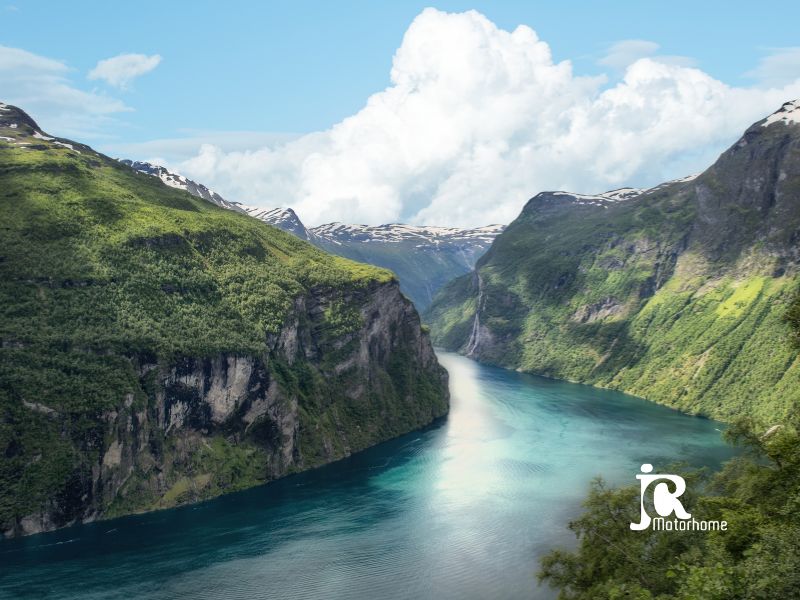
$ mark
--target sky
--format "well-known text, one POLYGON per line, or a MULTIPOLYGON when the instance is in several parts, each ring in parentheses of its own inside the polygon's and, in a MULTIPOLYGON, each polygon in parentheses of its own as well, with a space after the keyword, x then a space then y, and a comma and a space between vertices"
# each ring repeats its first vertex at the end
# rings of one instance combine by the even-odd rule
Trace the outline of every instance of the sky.
POLYGON ((213 188, 228 199, 265 207, 292 206, 308 226, 333 221, 377 224, 394 221, 464 226, 511 222, 529 197, 551 188, 591 194, 624 186, 647 187, 704 169, 751 124, 800 95, 800 4, 785 2, 512 2, 235 2, 57 2, 0 0, 0 100, 25 108, 46 132, 88 143, 111 156, 156 161, 213 188))

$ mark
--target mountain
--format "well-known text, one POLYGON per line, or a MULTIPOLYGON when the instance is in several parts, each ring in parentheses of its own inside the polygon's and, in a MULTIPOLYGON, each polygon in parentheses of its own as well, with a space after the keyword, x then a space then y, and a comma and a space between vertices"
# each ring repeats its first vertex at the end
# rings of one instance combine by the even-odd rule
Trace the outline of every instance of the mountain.
POLYGON ((294 211, 290 208, 281 208, 265 209, 257 207, 242 205, 247 214, 262 221, 292 234, 301 239, 314 243, 316 238, 305 226, 294 211))
MULTIPOLYGON (((426 310, 436 292, 447 282, 472 270, 477 260, 489 247, 494 239, 503 229, 503 225, 492 225, 471 229, 393 224, 374 226, 333 223, 307 229, 292 208, 264 209, 226 200, 206 187, 160 166, 145 162, 122 160, 120 161, 140 172, 157 177, 167 185, 178 188, 225 208, 244 213, 290 233, 332 254, 389 269, 398 275, 402 291, 413 301, 418 310, 426 310)), ((630 194, 630 187, 609 194, 630 194)))
POLYGON ((475 271, 446 285, 427 313, 435 343, 486 362, 533 373, 623 390, 682 410, 728 420, 747 414, 774 423, 800 404, 800 362, 785 315, 798 290, 800 253, 800 102, 795 101, 755 124, 705 172, 644 191, 622 195, 583 196, 561 192, 544 192, 531 199, 520 214, 478 262, 475 271))
POLYGON ((414 303, 418 310, 423 311, 428 307, 437 291, 446 283, 458 276, 470 272, 478 259, 488 250, 496 236, 504 229, 504 225, 492 225, 471 229, 393 224, 376 226, 333 223, 306 228, 291 208, 264 209, 240 205, 248 214, 297 236, 330 253, 391 270, 398 276, 401 289, 414 303))
POLYGON ((458 276, 471 271, 477 260, 491 245, 494 239, 503 229, 503 225, 493 225, 472 229, 464 229, 396 224, 374 226, 333 223, 309 229, 311 242, 324 250, 344 257, 389 269, 398 275, 402 291, 413 301, 418 310, 423 311, 427 308, 438 290, 448 282, 458 276))
POLYGON ((80 144, 46 135, 21 109, 0 103, 0 197, 3 219, 0 235, 0 529, 7 536, 34 533, 76 523, 181 504, 237 490, 329 462, 427 424, 448 411, 447 374, 438 363, 415 310, 390 272, 330 255, 293 236, 236 212, 222 209, 183 190, 166 186, 80 144))
POLYGON ((142 161, 134 161, 126 159, 119 159, 120 162, 132 168, 138 172, 159 178, 167 186, 186 191, 195 196, 216 204, 218 206, 239 212, 245 212, 238 203, 228 201, 221 196, 204 185, 193 181, 181 175, 168 171, 165 167, 142 161))

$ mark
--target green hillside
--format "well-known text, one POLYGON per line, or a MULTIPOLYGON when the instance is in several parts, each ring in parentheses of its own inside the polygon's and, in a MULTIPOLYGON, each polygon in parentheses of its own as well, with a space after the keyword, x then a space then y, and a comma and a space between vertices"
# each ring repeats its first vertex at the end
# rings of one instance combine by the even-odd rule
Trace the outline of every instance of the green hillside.
POLYGON ((24 112, 0 104, 0 357, 0 532, 29 533, 87 519, 177 504, 219 494, 327 462, 430 422, 447 411, 446 373, 439 366, 413 307, 403 299, 391 272, 333 257, 284 232, 173 189, 76 143, 44 136, 24 112), (375 358, 362 350, 366 346, 381 351, 375 358))
POLYGON ((800 122, 758 122, 710 168, 699 176, 662 185, 629 200, 618 201, 563 193, 543 193, 530 200, 518 218, 500 235, 473 273, 449 284, 437 297, 427 316, 436 343, 491 363, 530 372, 623 390, 682 410, 728 420, 745 413, 771 421, 784 418, 800 403, 800 365, 797 349, 791 346, 787 310, 798 289, 798 243, 800 239, 800 122))

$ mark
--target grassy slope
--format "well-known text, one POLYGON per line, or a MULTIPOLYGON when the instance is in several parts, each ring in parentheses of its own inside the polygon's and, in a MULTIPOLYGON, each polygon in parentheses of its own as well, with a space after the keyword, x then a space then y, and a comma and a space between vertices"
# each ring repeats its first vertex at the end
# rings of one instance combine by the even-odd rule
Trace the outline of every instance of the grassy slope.
MULTIPOLYGON (((212 206, 77 145, 80 154, 52 142, 27 138, 28 148, 0 140, 0 340, 0 521, 12 515, 22 515, 54 495, 79 470, 98 463, 104 446, 102 415, 119 408, 129 394, 133 411, 143 410, 148 400, 129 357, 136 354, 166 363, 178 356, 206 357, 222 353, 264 355, 266 333, 277 331, 298 293, 311 288, 361 288, 393 278, 389 272, 325 254, 290 235, 252 219, 212 206)), ((196 454, 205 471, 215 471, 214 486, 245 487, 263 476, 263 459, 255 449, 236 448, 221 438, 196 454)), ((298 385, 296 373, 285 373, 287 384, 298 385)), ((340 315, 331 315, 331 328, 341 327, 340 315)), ((5 129, 2 134, 19 135, 21 130, 5 129)), ((135 508, 120 506, 117 513, 135 508)))

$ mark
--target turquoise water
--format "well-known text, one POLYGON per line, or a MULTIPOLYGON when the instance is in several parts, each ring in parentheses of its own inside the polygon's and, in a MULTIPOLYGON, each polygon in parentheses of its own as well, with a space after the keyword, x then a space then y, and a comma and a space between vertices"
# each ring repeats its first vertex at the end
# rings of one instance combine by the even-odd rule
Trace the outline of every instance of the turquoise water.
POLYGON ((677 460, 714 467, 730 455, 713 420, 694 418, 623 394, 486 367, 455 355, 442 353, 439 358, 451 373, 452 413, 440 424, 380 446, 328 467, 194 506, 81 526, 53 533, 0 542, 0 598, 160 599, 429 598, 553 598, 553 592, 536 584, 537 558, 550 548, 575 543, 565 524, 578 512, 592 476, 601 475, 614 483, 632 483, 643 461, 659 466, 677 460))

